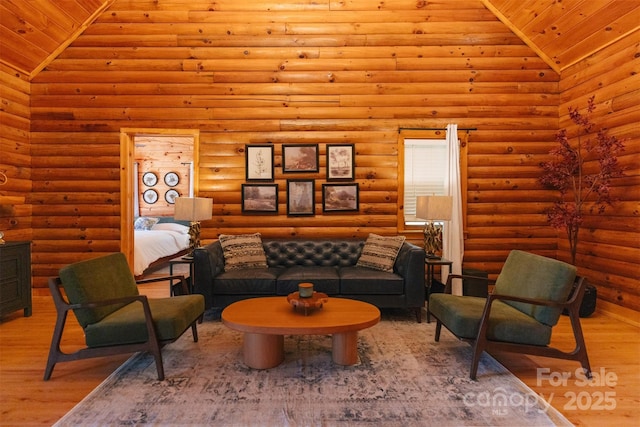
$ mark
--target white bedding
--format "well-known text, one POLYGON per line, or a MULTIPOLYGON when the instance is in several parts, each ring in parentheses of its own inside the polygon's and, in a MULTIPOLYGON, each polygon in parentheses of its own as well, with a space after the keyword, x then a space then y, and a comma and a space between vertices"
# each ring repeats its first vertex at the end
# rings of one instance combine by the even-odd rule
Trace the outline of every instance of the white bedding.
POLYGON ((175 254, 189 247, 189 235, 181 232, 169 230, 155 230, 135 230, 134 255, 134 274, 137 276, 141 275, 148 266, 153 262, 163 257, 175 254))

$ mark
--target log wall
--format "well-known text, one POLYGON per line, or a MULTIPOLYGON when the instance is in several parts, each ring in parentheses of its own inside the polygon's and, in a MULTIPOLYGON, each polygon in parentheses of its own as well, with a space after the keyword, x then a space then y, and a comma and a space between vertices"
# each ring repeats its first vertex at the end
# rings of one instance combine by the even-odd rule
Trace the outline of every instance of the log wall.
POLYGON ((0 218, 0 229, 5 235, 4 239, 13 241, 24 240, 32 240, 31 221, 32 209, 29 196, 32 186, 31 179, 31 149, 29 132, 30 128, 30 86, 27 76, 0 64, 0 218))
MULTIPOLYGON (((640 59, 640 30, 562 72, 560 84, 560 128, 566 128, 575 144, 576 127, 568 116, 568 107, 579 107, 583 113, 589 96, 595 95, 596 108, 591 116, 596 125, 595 129, 608 128, 609 133, 625 141, 625 151, 617 161, 626 168, 625 177, 614 181, 611 190, 617 201, 602 214, 587 212, 579 234, 576 261, 580 273, 586 276, 598 289, 598 296, 608 301, 640 310, 640 129, 640 59)), ((560 233, 559 238, 559 258, 570 260, 568 240, 560 233)), ((584 168, 592 168, 597 165, 587 164, 584 168)))
MULTIPOLYGON (((31 112, 33 179, 34 286, 45 287, 46 278, 66 263, 120 249, 119 131, 122 127, 200 129, 199 195, 214 198, 214 220, 203 222, 203 240, 212 240, 222 233, 262 232, 266 236, 365 236, 369 233, 396 234, 401 203, 398 199, 398 128, 443 127, 449 122, 475 129, 468 137, 465 265, 497 274, 510 249, 517 248, 555 257, 561 239, 547 224, 544 212, 554 195, 538 186, 539 163, 546 158, 558 127, 558 106, 566 105, 568 91, 560 91, 561 78, 477 0, 429 2, 397 1, 392 4, 362 0, 348 1, 177 1, 167 2, 117 0, 94 24, 32 81, 31 112), (272 144, 275 149, 275 180, 280 190, 279 215, 251 216, 241 213, 240 187, 245 182, 244 151, 246 144, 272 144), (328 143, 354 143, 356 154, 355 180, 360 186, 360 210, 355 213, 322 213, 320 191, 325 178, 325 150, 328 143), (316 214, 312 217, 286 216, 286 179, 313 178, 316 182, 316 214), (321 167, 319 173, 289 174, 282 172, 282 144, 318 143, 321 167)), ((629 46, 619 58, 629 72, 638 65, 629 46)), ((637 118, 632 113, 615 116, 622 126, 630 129, 637 118)), ((638 309, 637 295, 619 302, 638 309)), ((638 291, 638 278, 629 278, 626 285, 638 291)), ((406 233, 410 240, 420 243, 420 233, 406 233)), ((611 244, 610 251, 628 251, 628 247, 611 244)), ((612 93, 624 91, 618 84, 612 93)))

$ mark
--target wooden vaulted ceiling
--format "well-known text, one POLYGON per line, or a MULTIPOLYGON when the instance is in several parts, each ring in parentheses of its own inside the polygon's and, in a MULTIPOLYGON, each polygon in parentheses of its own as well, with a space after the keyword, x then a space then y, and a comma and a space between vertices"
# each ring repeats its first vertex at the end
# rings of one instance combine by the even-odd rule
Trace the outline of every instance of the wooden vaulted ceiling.
POLYGON ((114 0, 0 0, 0 62, 30 77, 34 76, 40 71, 82 33, 114 0))
MULTIPOLYGON (((640 24, 640 1, 636 0, 479 0, 541 57, 550 67, 559 72, 639 28, 640 24)), ((116 0, 0 0, 0 62, 32 78, 81 34, 87 26, 116 0)))

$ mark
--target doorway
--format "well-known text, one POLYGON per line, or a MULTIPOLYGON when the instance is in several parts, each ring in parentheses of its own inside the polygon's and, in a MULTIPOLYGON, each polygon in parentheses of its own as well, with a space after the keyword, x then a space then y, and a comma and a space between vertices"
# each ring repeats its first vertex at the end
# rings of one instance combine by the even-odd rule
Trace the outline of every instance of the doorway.
POLYGON ((121 201, 120 237, 121 249, 133 269, 134 257, 134 218, 141 215, 173 216, 172 199, 178 196, 194 196, 198 195, 199 130, 185 129, 123 128, 120 134, 120 191, 121 201), (151 156, 154 151, 154 139, 165 146, 165 151, 158 151, 165 154, 167 147, 191 144, 190 149, 182 153, 167 154, 177 163, 174 170, 169 170, 168 163, 161 159, 147 159, 146 163, 138 160, 136 154, 136 146, 151 156), (149 186, 154 180, 159 182, 158 189, 152 189, 156 184, 149 186), (142 181, 146 173, 153 169, 153 173, 146 175, 147 182, 142 181), (180 177, 185 178, 180 186, 180 177), (176 173, 180 170, 186 174, 176 173), (156 205, 159 200, 163 201, 156 205))

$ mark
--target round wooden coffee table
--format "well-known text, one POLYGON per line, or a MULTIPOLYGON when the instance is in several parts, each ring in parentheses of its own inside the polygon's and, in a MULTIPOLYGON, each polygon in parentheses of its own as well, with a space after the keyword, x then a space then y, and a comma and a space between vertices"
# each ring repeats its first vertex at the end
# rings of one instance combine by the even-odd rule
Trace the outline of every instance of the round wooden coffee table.
POLYGON ((357 348, 358 331, 373 326, 380 321, 380 312, 378 308, 365 302, 342 298, 331 298, 323 307, 309 312, 305 315, 296 311, 289 303, 286 297, 263 297, 248 299, 236 302, 225 308, 222 313, 223 324, 231 329, 244 332, 243 355, 245 364, 251 368, 265 369, 277 366, 284 360, 284 335, 305 335, 332 334, 332 356, 334 363, 342 365, 353 365, 358 361, 357 348))

